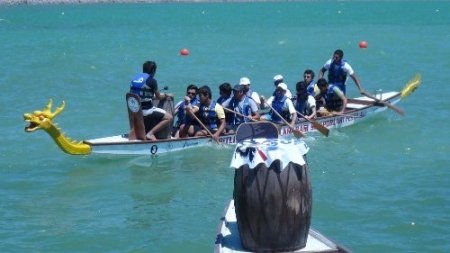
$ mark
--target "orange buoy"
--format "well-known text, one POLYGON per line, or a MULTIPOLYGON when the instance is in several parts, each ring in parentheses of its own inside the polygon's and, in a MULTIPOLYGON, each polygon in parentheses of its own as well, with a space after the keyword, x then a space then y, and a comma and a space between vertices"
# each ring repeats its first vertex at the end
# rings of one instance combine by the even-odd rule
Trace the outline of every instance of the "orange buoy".
POLYGON ((359 43, 359 47, 362 48, 367 48, 368 44, 366 41, 360 41, 359 43))
POLYGON ((184 48, 180 50, 180 55, 185 56, 189 55, 189 50, 185 48, 184 48))

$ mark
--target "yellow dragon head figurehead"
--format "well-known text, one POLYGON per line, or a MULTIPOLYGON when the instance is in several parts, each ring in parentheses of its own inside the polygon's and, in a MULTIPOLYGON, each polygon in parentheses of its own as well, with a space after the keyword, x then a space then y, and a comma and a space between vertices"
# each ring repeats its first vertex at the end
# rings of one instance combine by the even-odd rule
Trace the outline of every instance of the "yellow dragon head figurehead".
POLYGON ((70 139, 64 136, 60 129, 53 123, 53 119, 62 112, 65 106, 65 101, 62 102, 61 106, 57 107, 54 112, 51 111, 52 107, 52 99, 50 99, 46 107, 41 111, 38 110, 31 113, 25 113, 23 116, 25 121, 29 123, 29 125, 25 127, 25 132, 33 132, 40 129, 45 130, 54 140, 57 145, 65 152, 69 154, 79 155, 84 154, 90 154, 91 148, 89 145, 82 142, 77 142, 70 139))
POLYGON ((32 132, 41 129, 48 130, 54 125, 52 120, 60 113, 62 112, 65 106, 65 102, 63 100, 61 106, 57 107, 55 111, 51 113, 52 105, 52 99, 50 99, 49 102, 42 112, 38 110, 37 110, 32 113, 25 113, 23 116, 25 121, 30 123, 29 124, 29 125, 25 127, 25 131, 28 132, 32 132))

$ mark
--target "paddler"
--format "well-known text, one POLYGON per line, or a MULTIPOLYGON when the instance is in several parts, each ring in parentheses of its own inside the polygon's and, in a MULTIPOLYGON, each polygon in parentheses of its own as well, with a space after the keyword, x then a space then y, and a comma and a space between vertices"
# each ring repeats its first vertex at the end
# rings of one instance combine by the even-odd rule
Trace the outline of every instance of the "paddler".
POLYGON ((233 96, 221 104, 229 114, 226 114, 226 133, 230 134, 234 133, 239 125, 245 122, 258 121, 260 117, 258 111, 258 107, 255 101, 244 94, 244 86, 238 84, 233 87, 233 96))
MULTIPOLYGON (((276 89, 278 85, 278 84, 283 83, 287 83, 284 81, 284 77, 280 74, 278 74, 273 77, 273 81, 275 88, 276 89)), ((285 95, 290 99, 292 99, 293 96, 291 91, 289 89, 287 90, 285 95)), ((272 95, 274 96, 276 91, 274 91, 272 95)))
POLYGON ((271 97, 261 104, 261 109, 264 109, 267 105, 271 109, 270 114, 270 120, 274 123, 279 124, 288 123, 293 127, 297 118, 297 114, 294 106, 292 100, 287 97, 286 93, 288 89, 286 83, 279 83, 275 91, 275 95, 271 97))
POLYGON ((306 82, 302 81, 296 84, 296 95, 293 101, 294 106, 297 112, 301 113, 303 115, 308 119, 314 119, 316 116, 316 100, 313 96, 308 93, 307 89, 308 85, 306 82))
POLYGON ((199 126, 195 125, 194 128, 195 136, 206 136, 210 135, 217 143, 220 135, 224 133, 225 127, 225 115, 224 110, 222 106, 212 99, 211 89, 207 85, 200 87, 198 91, 200 104, 194 105, 188 105, 186 108, 188 113, 193 119, 193 121, 197 121, 199 124, 199 126))
POLYGON ((331 84, 330 86, 324 78, 318 80, 317 84, 320 91, 320 97, 324 102, 324 107, 321 107, 318 111, 319 116, 337 115, 341 115, 343 114, 347 104, 347 100, 343 92, 339 88, 338 86, 331 84))
POLYGON ((199 99, 197 98, 198 88, 195 84, 189 84, 186 89, 186 94, 183 100, 178 103, 175 107, 176 108, 177 120, 175 124, 176 131, 174 135, 175 138, 191 136, 195 135, 194 134, 194 123, 190 117, 186 115, 186 107, 189 105, 193 106, 199 104, 199 99))
POLYGON ((239 81, 239 85, 243 85, 244 87, 244 94, 255 101, 258 106, 261 106, 261 103, 259 94, 255 91, 250 88, 251 84, 250 79, 247 77, 241 77, 239 81))

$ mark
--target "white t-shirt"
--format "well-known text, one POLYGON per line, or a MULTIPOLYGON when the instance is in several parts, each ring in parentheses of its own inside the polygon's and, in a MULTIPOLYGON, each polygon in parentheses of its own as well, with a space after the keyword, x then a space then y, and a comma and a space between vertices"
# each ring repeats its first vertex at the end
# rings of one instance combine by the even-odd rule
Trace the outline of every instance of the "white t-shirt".
POLYGON ((307 101, 310 107, 311 108, 316 107, 316 101, 314 97, 310 95, 308 95, 307 101))
POLYGON ((256 102, 258 106, 261 104, 260 97, 258 93, 254 91, 252 91, 252 93, 250 97, 256 102))
POLYGON ((285 94, 286 97, 290 99, 292 99, 293 96, 292 95, 291 91, 288 89, 285 94))
MULTIPOLYGON (((344 72, 348 75, 353 75, 354 73, 354 71, 350 65, 346 62, 345 62, 342 68, 344 72)), ((332 62, 334 60, 330 59, 324 64, 323 68, 326 68, 324 69, 329 70, 332 62)))

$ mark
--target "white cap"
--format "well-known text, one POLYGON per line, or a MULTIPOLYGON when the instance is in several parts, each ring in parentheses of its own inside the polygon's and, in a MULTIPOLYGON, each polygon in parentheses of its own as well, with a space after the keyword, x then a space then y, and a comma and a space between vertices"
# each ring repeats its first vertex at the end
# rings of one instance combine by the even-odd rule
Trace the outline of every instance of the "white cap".
POLYGON ((275 75, 273 79, 275 81, 282 80, 283 78, 283 76, 279 74, 277 75, 275 75))
POLYGON ((250 79, 246 77, 241 77, 243 78, 240 78, 239 84, 242 85, 250 85, 251 83, 250 84, 250 79))
POLYGON ((288 91, 286 90, 288 89, 286 84, 285 83, 281 83, 279 84, 278 84, 277 88, 280 88, 284 90, 284 91, 288 91))

